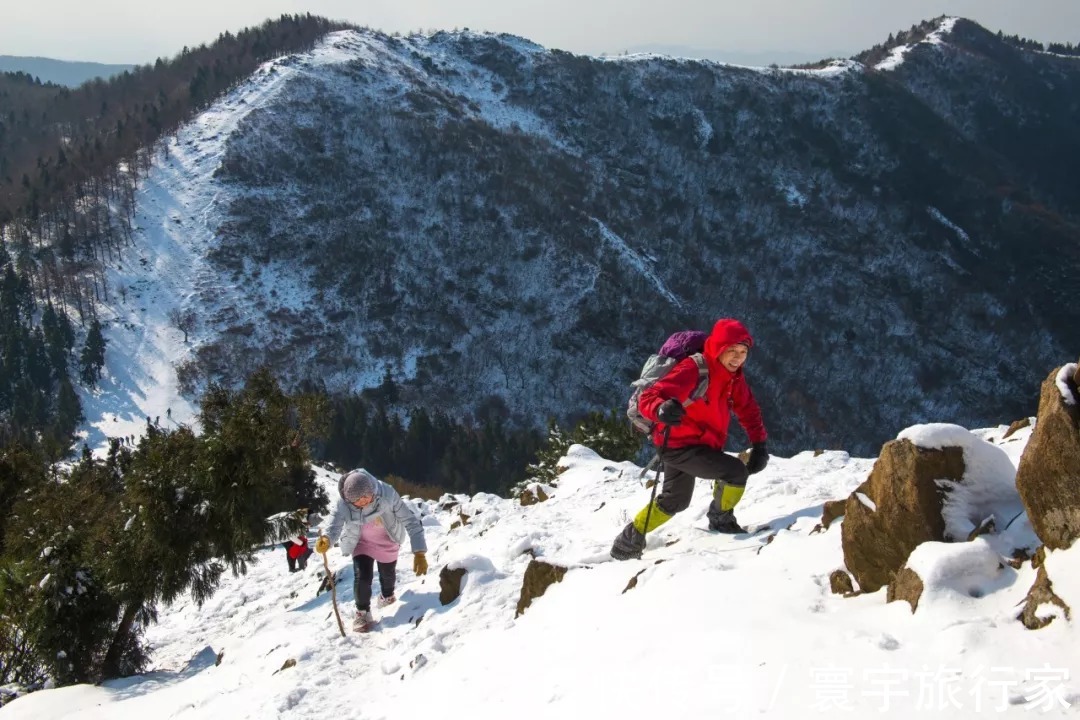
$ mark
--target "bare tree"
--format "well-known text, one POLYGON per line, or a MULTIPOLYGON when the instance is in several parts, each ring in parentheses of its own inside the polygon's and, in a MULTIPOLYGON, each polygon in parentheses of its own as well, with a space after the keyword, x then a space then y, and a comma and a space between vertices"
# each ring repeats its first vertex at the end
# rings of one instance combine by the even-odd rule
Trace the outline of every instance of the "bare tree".
POLYGON ((197 317, 194 309, 182 310, 179 308, 173 308, 168 313, 168 318, 171 323, 184 334, 184 343, 188 343, 188 336, 195 328, 197 317))

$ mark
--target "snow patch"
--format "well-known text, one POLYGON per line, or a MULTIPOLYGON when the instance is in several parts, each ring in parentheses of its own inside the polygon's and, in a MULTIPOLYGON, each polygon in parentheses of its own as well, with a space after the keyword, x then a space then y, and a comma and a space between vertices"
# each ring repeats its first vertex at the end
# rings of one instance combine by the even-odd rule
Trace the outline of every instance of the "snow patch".
POLYGON ((945 36, 952 32, 958 18, 950 17, 942 20, 938 27, 918 43, 901 45, 892 49, 886 58, 873 67, 878 70, 885 71, 894 70, 902 64, 906 55, 911 49, 920 44, 939 45, 943 44, 945 36))
POLYGON ((681 309, 683 304, 664 284, 657 274, 650 268, 647 260, 641 255, 628 246, 624 240, 612 231, 602 222, 596 218, 590 218, 598 227, 601 233, 601 237, 616 251, 620 257, 652 283, 659 293, 674 305, 681 309))
POLYGON ((922 581, 924 588, 919 604, 921 610, 927 605, 944 600, 967 604, 1009 584, 1017 573, 1002 561, 1001 557, 982 536, 970 542, 958 543, 926 542, 919 545, 909 556, 906 566, 917 574, 922 581))
POLYGON ((970 244, 970 236, 961 228, 947 219, 941 211, 934 207, 928 205, 927 210, 931 217, 941 224, 950 229, 966 244, 970 244))
POLYGON ((778 189, 785 195, 786 202, 790 206, 802 208, 807 204, 808 200, 806 196, 792 183, 778 185, 778 189))
POLYGON ((1068 405, 1072 406, 1078 403, 1069 384, 1069 380, 1074 377, 1077 370, 1077 363, 1070 363, 1062 367, 1058 372, 1055 378, 1055 383, 1057 386, 1064 402, 1068 405))

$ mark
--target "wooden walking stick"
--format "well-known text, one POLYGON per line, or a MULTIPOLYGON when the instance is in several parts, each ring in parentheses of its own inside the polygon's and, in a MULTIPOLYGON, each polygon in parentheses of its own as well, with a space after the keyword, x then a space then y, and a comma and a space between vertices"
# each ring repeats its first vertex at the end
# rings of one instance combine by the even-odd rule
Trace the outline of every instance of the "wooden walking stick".
POLYGON ((327 575, 327 579, 330 587, 334 612, 341 635, 344 639, 346 635, 336 599, 336 581, 334 576, 329 567, 327 558, 326 551, 320 551, 327 575))

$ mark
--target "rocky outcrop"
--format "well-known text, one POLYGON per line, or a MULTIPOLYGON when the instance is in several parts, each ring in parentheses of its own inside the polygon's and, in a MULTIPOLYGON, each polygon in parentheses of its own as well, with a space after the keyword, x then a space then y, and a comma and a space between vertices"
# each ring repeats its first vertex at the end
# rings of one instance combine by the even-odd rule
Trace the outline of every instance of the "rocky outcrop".
POLYGON ((846 500, 832 500, 825 503, 823 507, 823 512, 820 525, 826 531, 834 521, 844 516, 846 509, 846 500))
POLYGON ((566 572, 567 568, 547 563, 541 560, 533 559, 527 566, 515 617, 522 615, 535 599, 541 597, 550 585, 561 581, 566 572))
POLYGON ((945 522, 942 516, 943 492, 937 482, 942 479, 960 482, 965 470, 962 450, 957 447, 924 450, 908 440, 895 440, 885 445, 869 477, 846 501, 842 537, 845 564, 864 592, 873 592, 890 583, 915 548, 924 541, 944 541, 945 522))
POLYGON ((453 530, 459 527, 464 527, 470 523, 470 516, 464 513, 459 511, 458 515, 459 519, 452 522, 449 529, 453 530))
POLYGON ((888 585, 887 594, 887 602, 904 601, 908 602, 913 613, 916 611, 920 599, 924 590, 924 584, 918 574, 909 568, 903 567, 895 574, 892 582, 888 585))
POLYGON ((445 566, 440 573, 440 591, 439 598, 440 604, 445 606, 456 600, 460 595, 462 582, 467 572, 465 568, 456 568, 452 569, 448 566, 445 566))
POLYGON ((549 499, 542 486, 538 484, 532 484, 523 490, 518 498, 522 506, 531 506, 545 501, 549 499))
POLYGON ((830 588, 832 593, 842 595, 846 598, 856 594, 851 577, 847 572, 841 569, 837 569, 830 574, 830 588))
POLYGON ((1020 430, 1030 426, 1031 423, 1030 418, 1023 418, 1023 419, 1012 422, 1002 437, 1002 440, 1005 440, 1020 430))
POLYGON ((1053 582, 1045 562, 1046 553, 1045 549, 1039 548, 1032 562, 1037 568, 1037 576, 1025 599, 1023 609, 1017 617, 1028 629, 1040 629, 1051 623, 1054 618, 1058 613, 1048 606, 1054 606, 1060 609, 1066 620, 1071 619, 1071 609, 1064 599, 1058 596, 1053 587, 1053 582))
POLYGON ((1075 372, 1070 365, 1052 372, 1042 384, 1037 422, 1018 465, 1016 484, 1032 527, 1041 541, 1050 549, 1068 548, 1080 534, 1080 416, 1080 407, 1077 403, 1075 372))

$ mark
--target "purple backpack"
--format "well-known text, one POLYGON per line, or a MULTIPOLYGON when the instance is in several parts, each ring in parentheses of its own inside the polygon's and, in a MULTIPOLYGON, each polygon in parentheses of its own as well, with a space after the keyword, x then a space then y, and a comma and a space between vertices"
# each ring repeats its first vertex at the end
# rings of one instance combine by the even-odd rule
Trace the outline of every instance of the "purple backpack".
POLYGON ((649 357, 642 369, 640 377, 631 384, 634 389, 628 402, 627 415, 635 429, 647 434, 651 433, 655 424, 642 415, 638 407, 638 400, 643 390, 652 385, 667 374, 677 363, 688 357, 692 357, 698 366, 699 380, 697 387, 683 405, 687 406, 705 395, 708 385, 708 369, 702 353, 708 334, 701 331, 686 330, 674 333, 665 342, 658 353, 649 357))

